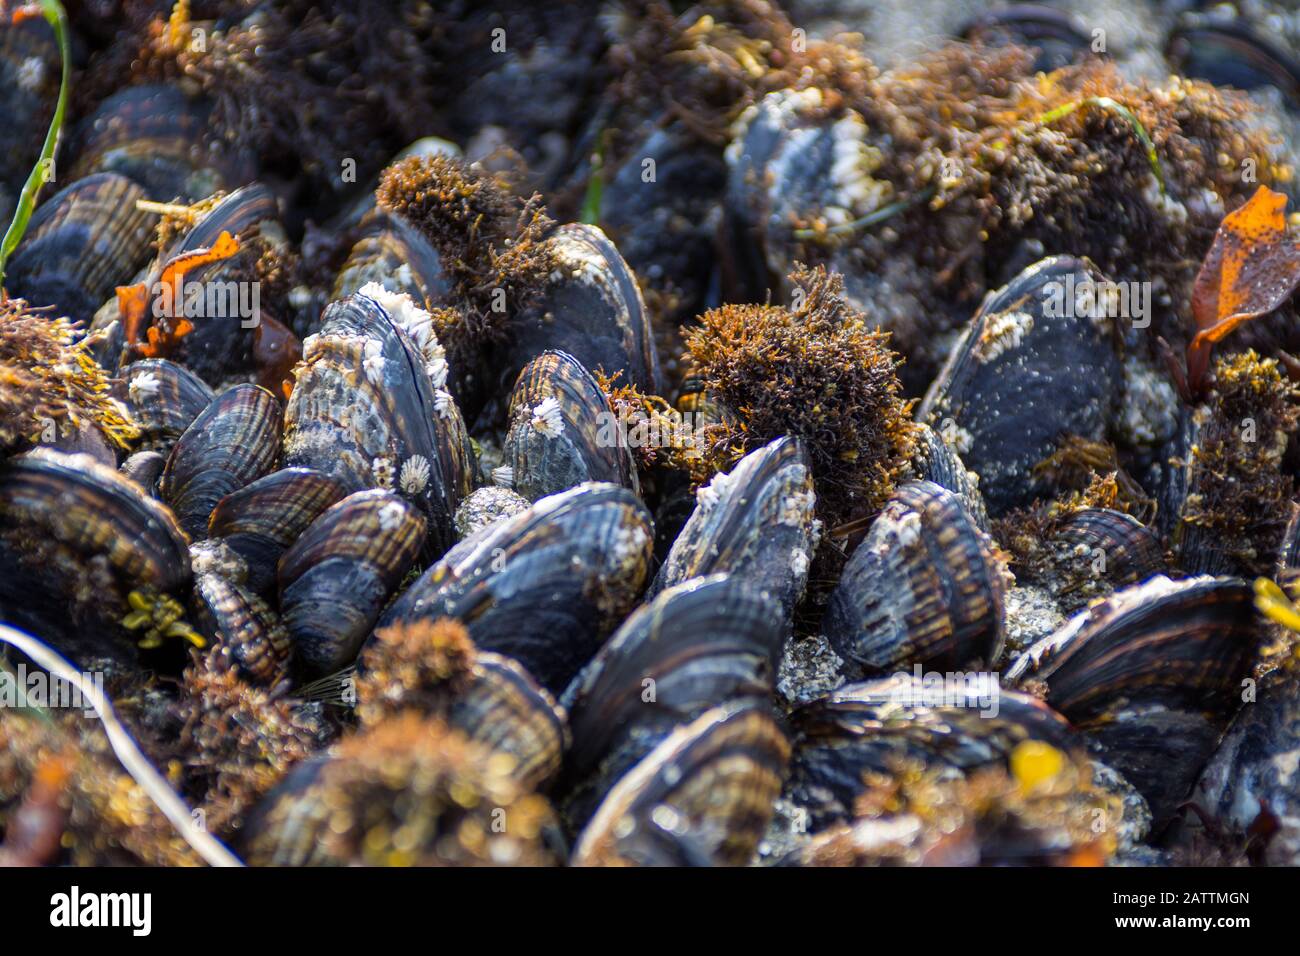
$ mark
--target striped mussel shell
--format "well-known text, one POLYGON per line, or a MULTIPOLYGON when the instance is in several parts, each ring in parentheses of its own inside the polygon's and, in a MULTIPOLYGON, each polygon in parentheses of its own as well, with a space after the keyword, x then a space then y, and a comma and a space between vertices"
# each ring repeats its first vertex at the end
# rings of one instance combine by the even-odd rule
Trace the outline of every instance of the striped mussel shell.
POLYGON ((182 595, 191 575, 186 539, 171 511, 130 480, 84 455, 70 455, 46 449, 38 449, 6 461, 0 471, 0 618, 53 638, 73 656, 109 653, 115 645, 106 638, 120 637, 120 647, 130 647, 125 631, 116 626, 128 611, 131 592, 182 595))
POLYGON ((76 126, 69 140, 68 153, 72 158, 70 178, 76 180, 102 171, 124 175, 142 186, 151 199, 194 203, 221 191, 242 186, 253 178, 255 170, 250 158, 237 150, 225 147, 210 131, 211 104, 203 98, 189 96, 173 85, 131 86, 110 95, 76 126))
POLYGON ((572 771, 583 780, 569 815, 582 823, 610 786, 678 726, 688 723, 713 706, 739 700, 767 701, 772 695, 777 667, 788 632, 778 602, 738 576, 714 575, 671 587, 643 605, 625 621, 571 685, 562 700, 569 713, 574 742, 569 761, 572 771))
POLYGON ((195 418, 173 447, 160 481, 160 493, 172 508, 186 533, 195 541, 207 535, 210 516, 221 499, 273 470, 279 453, 281 432, 281 413, 278 401, 265 389, 245 383, 233 387, 220 394, 195 418))
MULTIPOLYGON (((1238 836, 1244 846, 1250 833, 1270 834, 1261 844, 1260 862, 1269 865, 1300 866, 1300 794, 1295 773, 1300 766, 1300 680, 1294 668, 1283 666, 1272 671, 1260 680, 1255 699, 1240 710, 1200 777, 1189 799, 1223 831, 1238 836)), ((1186 824, 1194 825, 1198 820, 1191 813, 1185 817, 1186 824)))
POLYGON ((916 663, 945 671, 997 662, 1004 639, 1003 598, 1005 570, 994 553, 993 546, 956 495, 928 481, 912 481, 899 486, 848 561, 827 606, 821 630, 845 663, 850 676, 882 673, 916 663))
POLYGON ((630 865, 639 866, 719 865, 741 866, 749 863, 769 823, 788 768, 790 744, 765 705, 746 702, 715 707, 668 736, 614 786, 580 836, 569 861, 576 866, 630 865))
POLYGON ((204 637, 222 649, 246 679, 264 686, 275 687, 287 678, 292 646, 288 632, 274 610, 256 593, 218 573, 196 573, 191 601, 194 625, 204 637))
POLYGON ((375 489, 353 493, 324 511, 282 556, 277 567, 281 615, 292 639, 294 654, 303 670, 314 677, 332 673, 351 663, 393 593, 415 561, 425 537, 425 518, 416 506, 391 492, 375 489))
POLYGON ((323 512, 346 496, 347 491, 337 479, 309 468, 284 468, 264 476, 221 499, 212 511, 208 524, 208 539, 225 544, 243 561, 247 586, 258 594, 267 595, 275 589, 278 562, 283 554, 323 512))
POLYGON ((592 482, 540 500, 528 510, 483 529, 457 544, 405 591, 384 616, 383 625, 423 618, 454 617, 464 622, 476 646, 515 658, 547 689, 559 694, 636 602, 647 580, 653 533, 650 517, 643 504, 625 488, 592 482))
POLYGON ((565 712, 545 688, 541 687, 516 660, 494 653, 480 651, 476 656, 469 686, 453 700, 446 719, 449 725, 464 732, 469 739, 511 757, 515 762, 512 774, 524 789, 537 789, 545 786, 557 777, 571 738, 565 712))
POLYGON ((721 572, 742 577, 778 600, 788 620, 803 593, 811 561, 819 541, 819 523, 814 516, 816 502, 808 456, 797 438, 783 437, 745 456, 729 473, 715 475, 711 482, 697 491, 695 508, 671 547, 654 584, 655 592, 697 577, 721 572))
POLYGON ((113 295, 116 285, 128 282, 147 261, 154 216, 137 208, 136 201, 148 198, 142 188, 123 176, 103 172, 76 181, 45 200, 32 216, 23 240, 9 262, 4 282, 10 295, 28 300, 34 307, 55 306, 59 313, 88 324, 102 304, 113 295))
POLYGON ((1098 442, 1106 437, 1121 389, 1122 368, 1117 351, 1118 336, 1112 319, 1091 317, 1103 313, 1103 278, 1089 262, 1064 255, 1040 260, 987 297, 927 393, 915 417, 939 431, 978 476, 989 515, 996 517, 1054 492, 1048 479, 1036 467, 1054 454, 1068 435, 1098 442))
POLYGON ((370 282, 377 282, 392 291, 408 294, 414 302, 425 307, 450 303, 452 296, 451 282, 437 252, 427 239, 402 216, 375 209, 366 214, 358 226, 359 236, 334 281, 331 298, 337 300, 355 294, 370 282))
POLYGON ((967 468, 957 453, 939 432, 925 424, 919 424, 912 465, 917 478, 931 482, 956 494, 981 530, 987 532, 989 528, 989 521, 982 494, 979 487, 979 476, 967 468))
POLYGON ((505 464, 511 469, 511 486, 531 502, 587 481, 609 482, 630 488, 634 494, 639 493, 637 471, 626 442, 622 438, 613 410, 593 375, 578 360, 564 352, 548 351, 529 363, 520 374, 511 394, 509 405, 509 427, 502 449, 505 464))
POLYGON ((144 451, 155 451, 168 455, 181 435, 215 398, 215 394, 205 382, 186 367, 165 359, 143 359, 121 368, 114 386, 114 395, 125 404, 142 432, 137 448, 144 451))
POLYGON ((1063 610, 1068 613, 1080 609, 1091 601, 1166 572, 1164 550, 1156 534, 1131 515, 1105 508, 1083 508, 1074 512, 1052 533, 1047 542, 1052 555, 1047 585, 1063 610))
POLYGON ((1159 576, 1124 590, 1076 615, 1064 627, 1033 645, 1005 673, 1008 684, 1039 688, 1050 705, 1087 733, 1102 752, 1104 761, 1118 769, 1147 799, 1158 826, 1167 821, 1200 772, 1224 728, 1241 703, 1243 685, 1256 662, 1261 630, 1250 585, 1243 580, 1205 576, 1178 581, 1159 576))
POLYGON ((504 374, 508 381, 535 357, 548 350, 563 351, 575 357, 585 368, 602 370, 607 374, 624 373, 621 381, 653 395, 659 392, 659 366, 652 330, 636 278, 612 242, 597 226, 570 223, 559 227, 548 241, 558 266, 536 300, 513 319, 504 358, 504 374))
POLYGON ((454 516, 458 505, 473 487, 474 461, 465 427, 455 403, 443 388, 447 369, 425 315, 394 304, 392 313, 376 299, 359 293, 330 304, 325 311, 320 332, 304 341, 304 358, 285 412, 284 465, 314 468, 339 480, 350 491, 372 488, 389 489, 415 504, 427 520, 426 556, 437 558, 454 542, 454 516))
POLYGON ((1063 717, 1034 696, 999 687, 998 674, 987 672, 948 675, 935 672, 934 676, 904 673, 841 687, 794 710, 790 719, 794 750, 790 791, 795 802, 807 809, 814 829, 833 821, 853 818, 853 803, 861 790, 864 773, 893 774, 897 768, 913 762, 965 772, 997 763, 1004 765, 1015 746, 1026 741, 1040 741, 1061 750, 1082 750, 1084 742, 1063 717))
POLYGON ((1294 109, 1300 106, 1300 62, 1281 45, 1270 40, 1248 22, 1240 18, 1225 19, 1202 14, 1188 16, 1170 33, 1164 54, 1180 74, 1222 86, 1245 90, 1273 87, 1280 91, 1289 107, 1294 109))

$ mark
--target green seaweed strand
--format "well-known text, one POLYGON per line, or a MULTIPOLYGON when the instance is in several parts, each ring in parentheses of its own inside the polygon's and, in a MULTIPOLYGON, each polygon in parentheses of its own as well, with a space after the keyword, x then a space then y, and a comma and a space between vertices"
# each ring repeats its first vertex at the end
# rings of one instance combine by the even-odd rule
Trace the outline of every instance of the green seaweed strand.
POLYGON ((1147 160, 1157 180, 1161 195, 1166 194, 1166 183, 1154 143, 1149 134, 1135 113, 1127 107, 1108 96, 1093 96, 1056 107, 1038 118, 1039 125, 1048 125, 1072 113, 1085 106, 1094 106, 1115 114, 1124 119, 1133 130, 1143 146, 1147 160))
POLYGON ((38 4, 42 15, 54 31, 62 62, 60 89, 56 106, 39 159, 26 181, 19 197, 12 220, 0 245, 0 289, 2 289, 8 260, 25 233, 40 190, 46 180, 46 170, 53 160, 64 119, 70 81, 70 54, 65 10, 59 0, 39 0, 38 4))

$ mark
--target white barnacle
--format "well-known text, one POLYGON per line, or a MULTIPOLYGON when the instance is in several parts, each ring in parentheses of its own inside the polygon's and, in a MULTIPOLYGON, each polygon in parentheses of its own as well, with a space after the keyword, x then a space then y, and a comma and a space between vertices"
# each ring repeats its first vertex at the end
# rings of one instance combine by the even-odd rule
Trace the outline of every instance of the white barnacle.
POLYGON ((419 494, 427 487, 431 471, 429 462, 424 456, 416 454, 410 457, 402 465, 399 478, 399 484, 402 491, 411 495, 419 494))
POLYGON ((161 380, 152 372, 142 372, 132 377, 128 387, 128 395, 131 402, 137 406, 157 396, 161 387, 161 380))
POLYGON ((30 92, 38 91, 44 82, 46 74, 46 65, 40 56, 32 56, 23 60, 16 72, 16 79, 19 86, 23 89, 30 92))
POLYGON ((439 388, 435 393, 435 411, 438 416, 443 419, 451 419, 456 408, 454 400, 451 394, 444 389, 439 388))
POLYGON ((1030 313, 1018 309, 992 315, 988 320, 972 350, 975 357, 981 362, 989 362, 1007 351, 1018 348, 1025 338, 1034 328, 1034 319, 1030 313))
POLYGON ((394 464, 392 458, 378 457, 372 460, 372 473, 377 487, 385 489, 392 489, 394 480, 394 464))
POLYGON ((713 476, 710 482, 697 490, 697 502, 706 512, 716 506, 726 492, 730 481, 730 476, 720 472, 713 476))
POLYGON ((791 553, 791 560, 790 564, 792 573, 797 577, 801 578, 807 574, 810 562, 808 554, 801 548, 795 547, 791 553))
POLYGON ((437 344, 435 352, 425 365, 425 371, 435 389, 441 389, 445 387, 448 376, 449 370, 442 347, 437 344))
POLYGON ((533 408, 531 414, 531 424, 538 432, 547 437, 556 437, 562 434, 564 428, 561 407, 557 399, 552 396, 544 399, 533 408))
POLYGON ((366 339, 364 350, 363 368, 368 380, 375 384, 381 384, 383 379, 384 361, 382 353, 382 342, 377 339, 366 339))
POLYGON ((377 513, 377 518, 382 530, 389 531, 399 527, 405 516, 405 509, 399 501, 389 501, 382 506, 377 513))
POLYGON ((514 472, 512 467, 508 465, 501 465, 492 470, 491 477, 494 485, 505 488, 514 488, 514 472))
POLYGON ((816 498, 813 490, 791 492, 783 499, 780 515, 781 523, 796 527, 802 524, 814 511, 816 498))
POLYGON ((359 293, 376 301, 384 310, 398 327, 402 328, 421 352, 423 354, 431 339, 436 342, 433 335, 431 313, 417 306, 408 293, 391 291, 378 282, 372 281, 362 286, 359 293))

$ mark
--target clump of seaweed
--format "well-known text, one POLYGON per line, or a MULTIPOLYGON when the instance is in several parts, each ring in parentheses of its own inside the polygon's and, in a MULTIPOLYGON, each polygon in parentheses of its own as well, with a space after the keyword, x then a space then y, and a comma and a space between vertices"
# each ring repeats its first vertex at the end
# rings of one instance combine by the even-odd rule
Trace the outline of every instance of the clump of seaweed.
POLYGON ((249 863, 287 862, 285 852, 303 852, 308 858, 292 862, 344 865, 422 866, 546 865, 557 862, 543 839, 556 821, 546 798, 520 790, 510 771, 511 764, 440 722, 408 712, 346 737, 306 784, 278 802, 273 795, 248 844, 249 863), (299 832, 305 829, 311 838, 304 840, 299 832))
POLYGON ((1220 358, 1214 365, 1214 386, 1205 405, 1196 411, 1201 424, 1197 441, 1186 459, 1175 462, 1188 470, 1188 490, 1174 535, 1176 547, 1192 530, 1243 571, 1256 576, 1269 573, 1287 522, 1295 481, 1283 471, 1282 462, 1288 439, 1300 423, 1300 391, 1283 373, 1274 359, 1262 359, 1252 350, 1220 358))
POLYGON ((200 802, 209 831, 223 835, 238 830, 248 812, 292 767, 321 750, 332 735, 332 729, 323 718, 320 706, 273 693, 243 680, 221 647, 198 658, 184 673, 175 712, 181 728, 177 743, 186 787, 200 802))
POLYGON ((443 715, 454 699, 466 689, 471 681, 476 649, 464 625, 455 619, 418 620, 378 629, 362 655, 356 689, 358 720, 362 726, 372 726, 405 710, 416 710, 427 715, 443 715))
POLYGON ((841 866, 892 865, 1103 865, 1115 855, 1123 809, 1121 798, 1094 782, 1090 764, 1082 757, 1067 754, 1039 742, 1021 743, 1011 755, 1009 767, 991 766, 958 776, 911 760, 892 773, 868 772, 855 806, 855 820, 820 835, 803 852, 805 864, 841 866))
POLYGON ((123 406, 110 397, 108 375, 91 356, 85 338, 79 338, 76 325, 63 318, 48 318, 29 309, 25 300, 4 299, 0 301, 0 452, 16 452, 38 442, 47 442, 76 434, 83 426, 96 426, 109 442, 125 450, 140 432, 123 406))
POLYGON ((868 514, 881 506, 906 468, 915 442, 915 427, 910 417, 911 403, 901 397, 898 376, 899 359, 887 346, 889 334, 869 329, 864 317, 844 301, 842 276, 800 267, 790 277, 796 288, 793 308, 770 305, 728 305, 706 312, 686 334, 689 355, 703 390, 733 413, 726 439, 713 450, 718 471, 745 454, 787 433, 802 438, 808 449, 818 488, 818 507, 829 521, 868 514))
POLYGON ((385 169, 376 196, 381 209, 402 215, 424 234, 437 249, 455 284, 457 310, 444 310, 439 320, 438 336, 451 351, 456 352, 502 337, 506 318, 528 302, 557 265, 545 240, 554 226, 537 195, 524 200, 512 195, 501 180, 457 159, 443 156, 414 156, 400 161, 385 169))

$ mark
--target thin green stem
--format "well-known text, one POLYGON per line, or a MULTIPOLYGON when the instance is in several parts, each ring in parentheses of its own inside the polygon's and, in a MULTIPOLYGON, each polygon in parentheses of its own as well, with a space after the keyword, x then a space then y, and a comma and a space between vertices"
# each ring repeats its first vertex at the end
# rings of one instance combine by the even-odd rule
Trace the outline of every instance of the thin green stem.
POLYGON ((24 236, 40 190, 49 177, 47 171, 53 162, 65 115, 70 82, 71 63, 66 14, 60 0, 39 0, 40 12, 54 31, 61 58, 61 76, 60 89, 54 113, 38 160, 26 181, 18 199, 12 220, 0 244, 0 288, 2 290, 8 259, 24 236))
POLYGON ((870 227, 886 220, 899 213, 929 200, 937 193, 937 187, 929 186, 919 192, 879 208, 868 214, 852 221, 821 229, 804 228, 794 230, 793 237, 801 240, 814 239, 826 235, 848 235, 870 227))
POLYGON ((1039 125, 1048 125, 1076 111, 1083 106, 1094 106, 1116 114, 1125 120, 1131 127, 1143 146, 1147 160, 1157 180, 1162 195, 1166 193, 1166 184, 1161 164, 1154 144, 1148 132, 1132 110, 1108 96, 1094 96, 1062 105, 1051 110, 1039 117, 1038 121, 1039 125))

